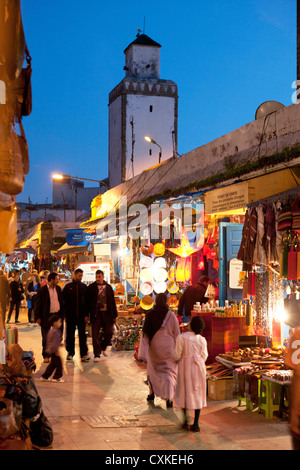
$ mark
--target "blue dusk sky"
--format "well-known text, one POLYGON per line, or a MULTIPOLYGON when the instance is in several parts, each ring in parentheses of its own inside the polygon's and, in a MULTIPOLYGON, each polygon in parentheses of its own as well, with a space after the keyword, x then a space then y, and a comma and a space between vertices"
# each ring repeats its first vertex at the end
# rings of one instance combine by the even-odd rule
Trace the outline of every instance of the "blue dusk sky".
POLYGON ((26 39, 32 58, 33 112, 23 120, 30 151, 30 172, 27 176, 23 193, 18 196, 17 202, 27 202, 29 195, 33 203, 52 202, 52 172, 58 172, 100 180, 108 176, 108 94, 124 77, 123 67, 125 63, 124 49, 135 39, 139 27, 142 31, 145 17, 145 33, 161 45, 161 78, 176 81, 179 91, 178 151, 183 154, 254 120, 257 107, 264 101, 277 100, 287 106, 292 104, 292 83, 296 78, 296 0, 190 0, 184 1, 165 0, 146 2, 132 0, 128 2, 117 0, 110 2, 99 0, 22 0, 22 14, 26 39))

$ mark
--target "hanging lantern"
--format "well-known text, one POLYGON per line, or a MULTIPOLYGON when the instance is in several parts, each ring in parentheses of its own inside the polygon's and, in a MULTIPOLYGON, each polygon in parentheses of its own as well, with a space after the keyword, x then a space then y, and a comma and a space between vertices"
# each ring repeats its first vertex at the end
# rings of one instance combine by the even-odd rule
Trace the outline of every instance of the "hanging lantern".
POLYGON ((178 261, 176 272, 176 282, 183 282, 183 283, 187 282, 191 280, 191 258, 189 257, 187 258, 180 258, 178 261))
POLYGON ((191 279, 192 274, 191 267, 191 257, 187 258, 186 257, 185 264, 184 272, 185 278, 185 282, 189 282, 191 279))
POLYGON ((176 272, 176 282, 185 282, 185 258, 180 258, 178 261, 176 272))
POLYGON ((185 230, 184 228, 182 232, 182 237, 181 244, 179 247, 175 248, 168 248, 168 250, 174 253, 178 256, 182 258, 186 258, 188 257, 199 250, 199 248, 191 248, 190 243, 185 230))
POLYGON ((172 268, 169 270, 168 277, 169 281, 175 281, 176 279, 176 268, 172 268))

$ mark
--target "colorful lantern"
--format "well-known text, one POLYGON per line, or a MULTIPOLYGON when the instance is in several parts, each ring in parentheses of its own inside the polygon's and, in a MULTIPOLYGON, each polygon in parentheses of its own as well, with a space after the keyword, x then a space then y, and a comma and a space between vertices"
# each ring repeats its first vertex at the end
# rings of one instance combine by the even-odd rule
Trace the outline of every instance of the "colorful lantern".
POLYGON ((182 282, 184 283, 190 281, 191 277, 191 259, 189 258, 179 258, 178 263, 176 271, 176 282, 182 282))
POLYGON ((186 234, 185 228, 184 230, 183 228, 181 244, 179 247, 175 248, 168 248, 168 250, 174 253, 178 256, 182 258, 186 258, 190 256, 194 253, 198 251, 199 251, 200 248, 191 248, 189 240, 186 234))

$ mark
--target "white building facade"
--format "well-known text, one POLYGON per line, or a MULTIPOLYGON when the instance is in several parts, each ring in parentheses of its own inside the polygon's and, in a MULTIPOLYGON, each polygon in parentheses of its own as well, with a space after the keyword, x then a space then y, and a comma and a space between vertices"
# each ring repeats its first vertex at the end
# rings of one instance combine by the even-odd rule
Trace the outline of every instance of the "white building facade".
POLYGON ((162 162, 177 155, 178 111, 178 89, 176 83, 170 80, 160 79, 160 45, 144 34, 141 34, 124 50, 126 76, 112 91, 109 96, 109 184, 111 188, 116 186, 158 164, 160 153, 162 162), (148 136, 158 144, 147 142, 144 136, 148 136))

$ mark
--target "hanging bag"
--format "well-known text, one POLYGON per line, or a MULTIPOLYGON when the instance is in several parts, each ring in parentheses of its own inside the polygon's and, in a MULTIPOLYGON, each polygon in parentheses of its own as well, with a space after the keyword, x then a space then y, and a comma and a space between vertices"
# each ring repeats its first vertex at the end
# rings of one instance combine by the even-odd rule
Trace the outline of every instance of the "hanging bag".
POLYGON ((23 68, 21 73, 23 81, 24 81, 24 86, 23 99, 21 111, 22 116, 28 116, 31 114, 32 110, 32 93, 31 78, 32 72, 31 63, 32 59, 29 53, 27 46, 25 47, 26 54, 27 68, 23 68))
POLYGON ((8 438, 19 431, 19 429, 16 423, 13 410, 13 401, 5 398, 0 399, 0 439, 4 440, 8 438))
POLYGON ((48 447, 52 444, 53 440, 53 430, 49 422, 42 409, 41 401, 39 397, 39 413, 35 417, 31 419, 30 424, 29 432, 32 444, 33 444, 39 447, 48 447))

